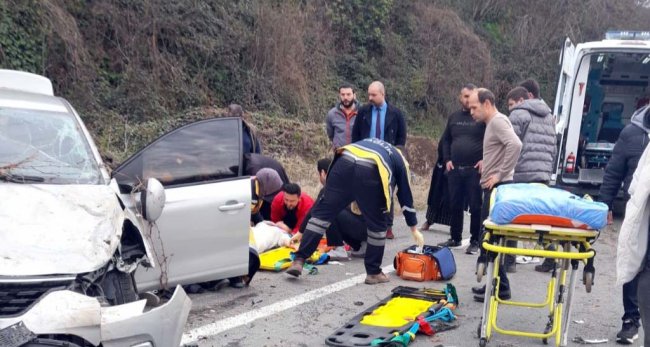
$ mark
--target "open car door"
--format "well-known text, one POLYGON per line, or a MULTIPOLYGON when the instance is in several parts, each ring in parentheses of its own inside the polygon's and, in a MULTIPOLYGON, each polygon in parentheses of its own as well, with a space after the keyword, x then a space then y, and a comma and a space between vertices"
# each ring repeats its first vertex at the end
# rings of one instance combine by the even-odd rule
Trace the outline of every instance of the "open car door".
MULTIPOLYGON (((559 67, 560 67, 553 112, 556 118, 556 123, 557 147, 555 162, 556 173, 559 169, 561 161, 559 159, 563 157, 562 150, 562 144, 564 140, 565 131, 568 123, 568 114, 570 106, 572 91, 571 86, 573 82, 574 68, 574 61, 575 47, 571 40, 567 37, 562 48, 559 60, 559 67)), ((556 175, 553 175, 552 180, 555 181, 556 175)))
POLYGON ((174 130, 156 140, 129 159, 112 173, 120 186, 134 186, 150 177, 158 179, 165 186, 166 202, 162 214, 148 233, 149 242, 154 246, 155 268, 141 268, 136 271, 136 280, 139 292, 178 285, 202 282, 247 274, 249 254, 248 239, 251 191, 249 176, 242 177, 242 129, 241 120, 237 118, 219 118, 196 122, 174 130))

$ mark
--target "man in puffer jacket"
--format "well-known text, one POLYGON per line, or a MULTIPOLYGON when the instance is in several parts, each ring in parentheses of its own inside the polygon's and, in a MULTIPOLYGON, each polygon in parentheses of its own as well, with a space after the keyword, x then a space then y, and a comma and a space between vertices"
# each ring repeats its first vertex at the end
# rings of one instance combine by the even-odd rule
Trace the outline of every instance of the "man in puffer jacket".
MULTIPOLYGON (((514 173, 514 183, 539 183, 548 184, 553 170, 553 164, 556 148, 555 121, 550 109, 543 100, 536 98, 539 88, 532 92, 522 86, 518 86, 510 91, 506 98, 510 112, 509 118, 512 124, 514 131, 522 143, 522 149, 514 173), (529 98, 532 94, 533 98, 529 98)), ((505 258, 505 271, 510 272, 516 272, 515 256, 508 254, 505 258)), ((541 265, 536 266, 536 270, 540 269, 550 271, 553 267, 553 261, 548 259, 541 265)), ((515 246, 513 241, 508 241, 506 245, 515 246)))
MULTIPOLYGON (((622 130, 615 145, 604 174, 603 183, 600 188, 599 200, 607 204, 610 209, 609 222, 611 223, 612 205, 623 182, 624 199, 629 200, 628 190, 640 159, 650 140, 650 106, 645 106, 634 112, 629 124, 622 130)), ((632 344, 637 337, 640 317, 637 292, 639 275, 624 283, 622 292, 624 313, 622 318, 623 324, 617 335, 617 342, 624 344, 632 344)), ((626 219, 628 213, 626 209, 626 219)))
POLYGON ((547 184, 550 180, 553 169, 553 162, 556 150, 555 120, 550 109, 542 99, 526 99, 528 92, 524 87, 516 87, 508 94, 507 99, 510 112, 509 118, 516 133, 522 142, 523 146, 518 162, 515 168, 514 181, 518 183, 531 183, 535 182, 547 184))

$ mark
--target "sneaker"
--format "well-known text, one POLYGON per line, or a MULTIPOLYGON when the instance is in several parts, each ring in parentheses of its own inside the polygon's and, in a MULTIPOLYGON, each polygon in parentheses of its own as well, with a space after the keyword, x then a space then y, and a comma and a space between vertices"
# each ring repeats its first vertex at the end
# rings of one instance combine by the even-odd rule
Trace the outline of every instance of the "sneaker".
POLYGON ((546 258, 543 263, 534 267, 534 270, 538 272, 549 272, 553 270, 555 261, 552 259, 546 258))
POLYGON ((470 254, 475 255, 473 254, 478 254, 479 250, 479 246, 478 242, 474 242, 476 241, 472 242, 469 245, 466 250, 466 254, 470 254))
POLYGON ((638 338, 638 334, 639 322, 631 319, 625 319, 622 326, 621 330, 617 333, 616 338, 616 342, 620 344, 631 344, 638 338))
POLYGON ((358 250, 354 250, 350 253, 352 257, 361 258, 365 257, 366 250, 367 246, 367 242, 362 240, 360 248, 358 250))
POLYGON ((388 228, 386 234, 386 239, 394 239, 395 236, 394 235, 392 231, 392 228, 388 228))
POLYGON ((295 258, 291 265, 286 271, 286 273, 294 277, 298 277, 302 274, 302 270, 304 265, 304 259, 300 258, 295 258))
POLYGON ((452 239, 450 239, 445 242, 439 243, 438 246, 441 247, 456 248, 460 248, 462 245, 461 241, 457 241, 452 239))
POLYGON ((382 272, 378 273, 380 274, 372 275, 367 275, 366 279, 365 280, 365 284, 371 285, 389 282, 391 280, 382 272))
MULTIPOLYGON (((499 298, 502 300, 509 300, 511 297, 511 293, 509 289, 500 289, 499 292, 499 298)), ((481 294, 474 295, 474 300, 478 302, 484 302, 485 297, 485 293, 481 294)), ((484 288, 483 291, 485 290, 484 288)))
POLYGON ((344 246, 338 246, 326 253, 329 255, 329 256, 331 260, 348 260, 349 256, 344 246))

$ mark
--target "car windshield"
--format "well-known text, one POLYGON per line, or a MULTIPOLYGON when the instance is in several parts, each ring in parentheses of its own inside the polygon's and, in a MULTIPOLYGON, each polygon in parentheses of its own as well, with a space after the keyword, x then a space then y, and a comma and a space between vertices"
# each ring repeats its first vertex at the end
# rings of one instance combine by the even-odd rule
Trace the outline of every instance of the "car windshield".
POLYGON ((74 115, 67 113, 36 110, 5 108, 0 108, 0 181, 6 181, 20 183, 71 184, 98 184, 102 182, 102 175, 85 136, 74 115))

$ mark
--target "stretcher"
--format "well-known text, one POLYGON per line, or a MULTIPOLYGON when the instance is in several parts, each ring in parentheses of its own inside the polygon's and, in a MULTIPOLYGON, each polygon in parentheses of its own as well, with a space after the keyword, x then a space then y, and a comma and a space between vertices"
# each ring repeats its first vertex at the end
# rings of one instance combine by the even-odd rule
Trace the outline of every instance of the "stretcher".
POLYGON ((599 232, 595 230, 590 230, 530 224, 513 224, 497 225, 489 219, 484 222, 485 230, 482 241, 482 253, 477 264, 477 279, 480 283, 485 274, 486 278, 485 297, 482 318, 478 328, 479 346, 486 347, 493 333, 538 339, 547 345, 549 338, 554 338, 556 346, 566 346, 571 312, 572 301, 580 262, 584 263, 582 280, 587 292, 591 291, 595 271, 593 262, 596 252, 590 246, 597 239, 599 232), (505 254, 550 258, 556 259, 547 288, 546 296, 542 302, 525 302, 500 299, 498 294, 500 279, 498 275, 501 261, 505 254), (497 325, 498 310, 501 305, 540 309, 546 309, 548 313, 548 322, 543 332, 529 331, 509 330, 497 325), (505 246, 506 240, 523 241, 533 241, 539 246, 535 249, 527 249, 505 246), (556 251, 545 249, 554 244, 556 251), (567 276, 570 271, 568 285, 567 276))

